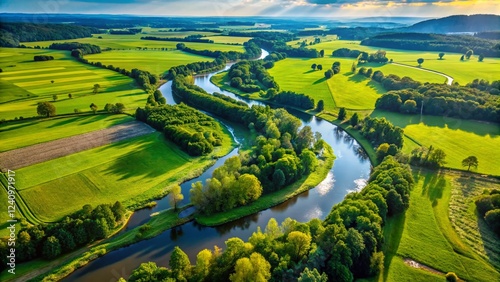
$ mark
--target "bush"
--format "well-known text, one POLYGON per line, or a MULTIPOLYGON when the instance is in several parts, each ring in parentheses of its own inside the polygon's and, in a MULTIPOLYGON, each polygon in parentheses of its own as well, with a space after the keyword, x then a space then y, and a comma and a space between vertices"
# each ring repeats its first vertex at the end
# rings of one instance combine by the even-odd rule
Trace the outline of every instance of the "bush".
POLYGON ((446 277, 446 281, 450 282, 454 282, 458 281, 458 279, 457 275, 453 272, 449 272, 444 276, 446 277))

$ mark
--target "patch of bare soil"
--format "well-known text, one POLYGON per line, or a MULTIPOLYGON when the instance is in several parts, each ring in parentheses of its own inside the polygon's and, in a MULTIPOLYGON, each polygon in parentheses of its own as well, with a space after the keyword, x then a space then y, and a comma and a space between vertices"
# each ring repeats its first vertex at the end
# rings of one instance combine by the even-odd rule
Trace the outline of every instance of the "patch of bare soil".
POLYGON ((155 130, 148 125, 137 121, 134 121, 114 126, 108 128, 74 136, 52 141, 0 153, 0 170, 5 173, 8 169, 13 170, 43 162, 62 157, 72 154, 131 138, 154 132, 155 130))

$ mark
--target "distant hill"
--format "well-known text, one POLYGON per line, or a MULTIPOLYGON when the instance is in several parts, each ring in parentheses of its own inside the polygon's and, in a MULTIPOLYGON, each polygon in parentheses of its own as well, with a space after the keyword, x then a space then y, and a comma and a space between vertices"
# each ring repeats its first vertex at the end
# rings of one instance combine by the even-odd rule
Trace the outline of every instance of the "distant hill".
POLYGON ((455 15, 443 18, 422 21, 404 29, 404 31, 409 32, 434 33, 442 33, 440 34, 449 33, 472 32, 480 32, 500 30, 500 15, 455 15))

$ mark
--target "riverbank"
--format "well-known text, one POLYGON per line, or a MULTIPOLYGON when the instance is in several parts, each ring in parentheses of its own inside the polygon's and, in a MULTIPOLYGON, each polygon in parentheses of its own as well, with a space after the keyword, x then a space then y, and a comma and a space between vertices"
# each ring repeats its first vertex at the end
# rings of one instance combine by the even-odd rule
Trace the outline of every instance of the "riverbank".
POLYGON ((192 205, 186 205, 176 211, 169 209, 152 216, 150 220, 145 224, 121 234, 115 237, 111 237, 102 241, 97 245, 93 247, 89 247, 88 250, 76 257, 67 260, 51 271, 34 277, 34 281, 59 281, 73 272, 77 269, 82 267, 94 260, 108 253, 118 249, 138 242, 144 240, 152 238, 173 227, 181 225, 192 220, 193 216, 181 218, 179 214, 192 205))
POLYGON ((290 106, 280 104, 261 97, 256 94, 249 94, 228 85, 227 71, 214 75, 209 79, 212 83, 221 89, 232 93, 238 96, 245 98, 254 100, 276 106, 285 107, 310 115, 319 117, 331 123, 340 127, 357 141, 367 154, 372 165, 376 166, 378 163, 375 150, 369 141, 365 138, 356 130, 351 127, 347 120, 343 122, 337 119, 337 116, 332 113, 323 111, 324 112, 318 112, 314 110, 305 110, 290 106))
POLYGON ((258 212, 275 206, 284 202, 302 193, 315 187, 325 179, 328 173, 332 169, 335 158, 333 150, 328 144, 325 144, 325 149, 323 153, 322 159, 319 160, 319 164, 316 170, 292 184, 278 191, 262 196, 257 200, 251 204, 236 208, 229 211, 219 213, 207 216, 199 214, 195 215, 195 219, 197 223, 207 226, 217 226, 258 212))

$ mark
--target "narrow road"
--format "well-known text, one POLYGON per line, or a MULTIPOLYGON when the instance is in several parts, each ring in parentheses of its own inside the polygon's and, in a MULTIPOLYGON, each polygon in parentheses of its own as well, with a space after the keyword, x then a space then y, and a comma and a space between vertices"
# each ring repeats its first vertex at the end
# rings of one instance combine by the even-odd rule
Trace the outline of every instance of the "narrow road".
POLYGON ((400 66, 405 67, 411 68, 419 70, 436 74, 440 75, 446 78, 447 80, 447 84, 450 85, 451 85, 454 79, 452 77, 440 72, 435 71, 423 68, 421 68, 409 65, 393 62, 392 63, 392 64, 400 66))
POLYGON ((87 133, 65 138, 25 147, 0 153, 0 171, 13 170, 58 158, 86 150, 98 147, 119 141, 154 132, 155 130, 148 125, 137 121, 133 121, 113 126, 108 128, 87 133))

